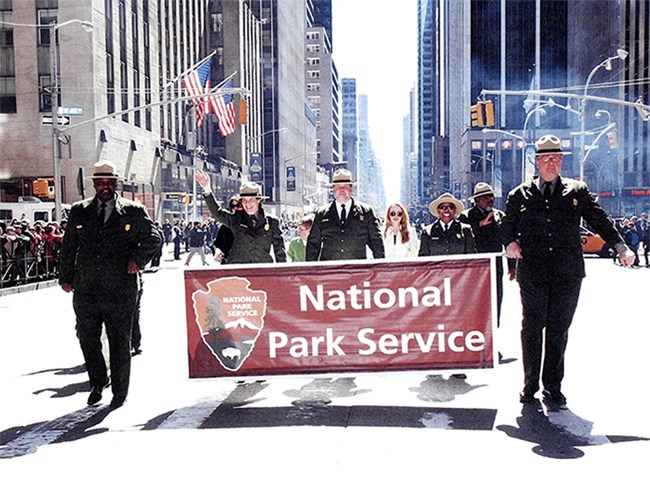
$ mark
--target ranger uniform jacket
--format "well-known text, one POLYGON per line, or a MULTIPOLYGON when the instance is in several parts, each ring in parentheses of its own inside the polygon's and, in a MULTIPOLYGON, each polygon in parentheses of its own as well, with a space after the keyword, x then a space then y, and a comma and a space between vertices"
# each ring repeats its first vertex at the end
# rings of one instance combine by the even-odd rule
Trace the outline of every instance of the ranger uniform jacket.
POLYGON ((622 242, 622 238, 605 212, 595 199, 584 182, 566 178, 558 177, 551 199, 546 201, 537 185, 537 177, 527 181, 511 191, 508 197, 502 229, 504 246, 516 240, 521 248, 523 258, 518 260, 517 269, 517 277, 519 281, 544 281, 582 278, 585 274, 584 262, 579 228, 582 219, 609 244, 613 245, 622 242))
POLYGON ((340 221, 335 202, 321 208, 316 212, 313 224, 307 243, 306 261, 329 260, 351 260, 367 258, 366 245, 370 248, 375 259, 384 257, 384 246, 378 219, 370 206, 354 201, 344 225, 340 221))
POLYGON ((437 221, 425 227, 421 234, 419 256, 451 255, 477 253, 471 226, 455 219, 450 222, 450 227, 448 231, 443 230, 441 221, 437 221))
POLYGON ((128 274, 127 267, 129 262, 134 260, 142 270, 158 249, 161 241, 160 234, 142 204, 117 196, 114 209, 103 225, 97 217, 97 199, 93 198, 75 203, 72 207, 60 250, 60 284, 72 284, 76 293, 105 294, 111 295, 128 294, 136 294, 140 287, 140 274, 128 274))
POLYGON ((231 231, 233 235, 233 242, 227 258, 227 264, 262 263, 272 263, 275 255, 275 262, 286 262, 286 255, 283 237, 281 232, 279 219, 274 216, 265 214, 260 206, 259 219, 255 225, 252 224, 250 216, 243 210, 238 210, 234 214, 218 205, 212 193, 205 196, 207 205, 213 217, 219 222, 226 225, 231 231), (273 257, 270 253, 273 248, 273 257))

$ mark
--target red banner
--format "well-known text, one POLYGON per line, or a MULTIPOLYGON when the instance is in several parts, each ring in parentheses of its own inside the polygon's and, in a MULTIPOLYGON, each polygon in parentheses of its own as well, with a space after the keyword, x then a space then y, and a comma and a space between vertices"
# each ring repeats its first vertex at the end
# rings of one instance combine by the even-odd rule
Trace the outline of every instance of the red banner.
POLYGON ((189 369, 190 378, 235 376, 405 370, 457 370, 494 367, 493 329, 494 303, 494 256, 474 255, 447 259, 425 258, 396 262, 379 260, 344 263, 329 262, 275 265, 235 266, 185 272, 189 369))

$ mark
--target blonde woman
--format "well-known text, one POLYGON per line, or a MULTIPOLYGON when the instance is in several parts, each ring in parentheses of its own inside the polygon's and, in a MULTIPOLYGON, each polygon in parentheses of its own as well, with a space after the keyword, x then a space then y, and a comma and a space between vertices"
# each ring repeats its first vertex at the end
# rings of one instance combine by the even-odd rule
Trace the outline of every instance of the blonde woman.
POLYGON ((383 239, 386 258, 405 258, 418 256, 418 241, 416 231, 410 224, 409 216, 405 207, 399 203, 394 203, 388 207, 385 218, 385 227, 383 233, 383 239))

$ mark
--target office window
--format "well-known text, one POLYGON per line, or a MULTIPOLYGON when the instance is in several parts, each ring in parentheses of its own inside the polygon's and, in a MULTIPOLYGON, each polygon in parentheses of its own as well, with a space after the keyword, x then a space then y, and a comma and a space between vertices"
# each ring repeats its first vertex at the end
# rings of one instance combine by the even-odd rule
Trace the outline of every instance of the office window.
POLYGON ((15 77, 0 77, 0 113, 16 113, 16 104, 15 77))
POLYGON ((305 74, 307 74, 307 78, 319 78, 320 76, 320 71, 318 70, 310 70, 305 74))
POLYGON ((320 52, 320 45, 318 44, 309 44, 311 45, 307 45, 307 51, 311 53, 316 53, 320 52))
POLYGON ((321 87, 320 83, 308 83, 307 86, 307 91, 320 91, 320 87, 321 87))
POLYGON ((316 66, 320 64, 320 58, 307 58, 307 64, 311 66, 316 66))
MULTIPOLYGON (((38 25, 48 25, 52 23, 57 21, 58 17, 58 9, 38 9, 37 12, 38 25)), ((50 45, 50 30, 47 28, 37 28, 38 42, 39 45, 50 45)))
POLYGON ((217 33, 222 31, 223 25, 222 14, 220 13, 213 13, 210 18, 211 22, 212 32, 213 32, 217 33))
MULTIPOLYGON (((13 40, 13 27, 0 23, 0 113, 16 113, 15 74, 15 70, 13 40)), ((12 23, 12 12, 8 11, 0 11, 0 21, 12 23)))
POLYGON ((39 112, 52 112, 52 98, 50 89, 52 84, 51 75, 39 75, 39 112))

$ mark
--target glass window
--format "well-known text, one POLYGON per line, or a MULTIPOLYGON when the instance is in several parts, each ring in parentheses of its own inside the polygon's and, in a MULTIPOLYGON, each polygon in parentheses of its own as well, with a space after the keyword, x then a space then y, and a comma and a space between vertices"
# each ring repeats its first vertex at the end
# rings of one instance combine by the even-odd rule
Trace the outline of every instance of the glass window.
MULTIPOLYGON (((38 9, 37 12, 38 25, 49 25, 54 22, 57 22, 58 18, 58 11, 55 9, 38 9)), ((50 32, 49 28, 38 28, 38 45, 50 45, 50 32)))

